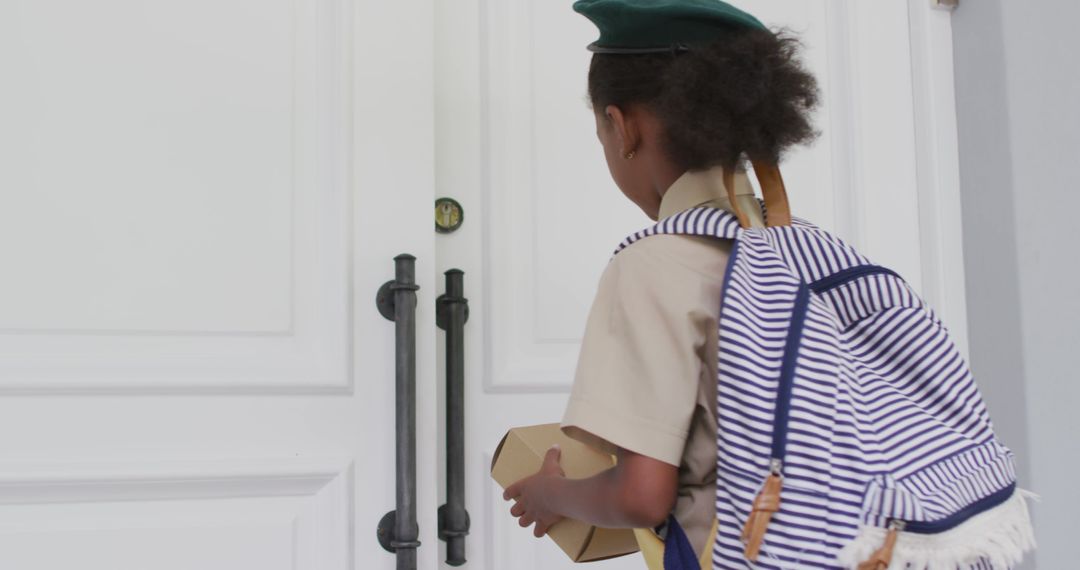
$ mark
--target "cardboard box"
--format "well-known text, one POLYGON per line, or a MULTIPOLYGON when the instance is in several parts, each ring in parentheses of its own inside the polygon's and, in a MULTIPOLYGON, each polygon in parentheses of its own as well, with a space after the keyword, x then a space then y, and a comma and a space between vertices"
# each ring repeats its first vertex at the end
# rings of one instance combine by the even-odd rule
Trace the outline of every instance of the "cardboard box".
MULTIPOLYGON (((568 478, 587 478, 613 466, 614 459, 564 435, 557 424, 544 424, 535 426, 513 428, 504 437, 496 450, 491 469, 492 476, 504 489, 510 485, 537 472, 542 465, 545 454, 556 443, 562 448, 560 465, 568 478)), ((564 519, 550 528, 547 535, 575 562, 587 562, 601 560, 630 554, 639 551, 632 529, 603 529, 572 519, 564 519)))

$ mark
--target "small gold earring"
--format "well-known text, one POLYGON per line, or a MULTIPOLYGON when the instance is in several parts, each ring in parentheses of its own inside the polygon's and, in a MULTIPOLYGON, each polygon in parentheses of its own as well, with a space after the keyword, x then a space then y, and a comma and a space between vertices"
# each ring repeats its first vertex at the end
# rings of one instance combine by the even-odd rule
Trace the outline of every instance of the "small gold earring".
POLYGON ((636 155, 636 153, 633 149, 624 155, 625 159, 629 160, 633 159, 636 155))

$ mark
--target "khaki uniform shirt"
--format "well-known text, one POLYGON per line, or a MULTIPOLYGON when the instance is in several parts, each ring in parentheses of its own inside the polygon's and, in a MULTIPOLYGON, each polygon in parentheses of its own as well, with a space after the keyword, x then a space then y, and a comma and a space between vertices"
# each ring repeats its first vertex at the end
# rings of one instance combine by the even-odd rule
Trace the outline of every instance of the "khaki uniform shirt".
MULTIPOLYGON (((658 235, 641 240, 615 256, 604 271, 587 322, 572 393, 562 424, 567 435, 609 453, 620 447, 679 467, 679 491, 674 513, 698 554, 707 549, 715 513, 717 438, 716 398, 717 382, 717 327, 722 283, 732 245, 730 241, 698 236, 658 235)), ((722 180, 721 168, 687 173, 680 177, 663 196, 659 215, 662 219, 699 205, 731 209, 722 180)), ((735 178, 737 201, 756 226, 762 225, 761 210, 745 173, 738 173, 735 178)))

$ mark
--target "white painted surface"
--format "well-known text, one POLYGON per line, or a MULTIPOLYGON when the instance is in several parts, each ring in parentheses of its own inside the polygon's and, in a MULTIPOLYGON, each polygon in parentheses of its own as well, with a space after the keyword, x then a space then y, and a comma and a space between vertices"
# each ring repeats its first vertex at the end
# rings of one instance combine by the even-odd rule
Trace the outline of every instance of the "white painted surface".
MULTIPOLYGON (((431 6, 352 0, 272 0, 47 2, 12 0, 0 4, 0 257, 0 554, 0 569, 306 569, 394 568, 394 558, 375 543, 375 524, 393 505, 393 326, 374 310, 375 290, 393 275, 393 256, 406 251, 417 256, 420 291, 431 296, 434 246, 429 209, 433 184, 431 6), (401 44, 402 28, 416 37, 401 44)), ((422 568, 435 567, 435 389, 432 303, 419 307, 419 459, 422 568)))
MULTIPOLYGON (((493 0, 470 0, 436 8, 436 141, 437 195, 459 199, 467 212, 461 231, 438 238, 439 269, 463 268, 472 317, 466 328, 468 502, 473 524, 467 555, 473 568, 526 570, 571 567, 557 547, 518 528, 486 472, 496 443, 509 426, 559 421, 571 386, 580 337, 598 279, 614 247, 627 234, 648 225, 648 220, 616 190, 607 172, 586 101, 587 44, 596 37, 595 27, 560 3, 493 0)), ((942 270, 959 267, 960 249, 948 242, 958 225, 958 208, 919 207, 923 196, 948 204, 956 195, 949 106, 937 99, 952 86, 935 83, 941 74, 952 75, 948 63, 925 57, 935 42, 949 41, 948 23, 913 3, 893 0, 871 8, 857 1, 736 1, 771 24, 789 26, 805 40, 807 62, 821 82, 824 104, 816 121, 823 134, 814 146, 795 152, 783 166, 795 213, 840 233, 879 262, 899 269, 917 288, 933 291, 932 301, 949 319, 963 303, 963 272, 942 270), (930 154, 919 151, 923 142, 945 150, 930 154)), ((597 568, 634 569, 642 567, 637 556, 596 564, 597 568)), ((963 319, 950 323, 963 339, 963 319)))
POLYGON ((1076 404, 1080 399, 1074 355, 1080 343, 1080 303, 1077 291, 1076 245, 1080 238, 1075 216, 1080 207, 1080 197, 1075 190, 1080 173, 1080 70, 1075 59, 1080 46, 1073 25, 1080 16, 1080 5, 1063 0, 1040 3, 1036 11, 1023 3, 991 0, 965 3, 954 13, 956 78, 964 216, 964 246, 967 256, 969 315, 973 368, 986 394, 999 434, 1017 453, 1022 484, 1043 496, 1033 509, 1038 551, 1029 567, 1050 570, 1074 567, 1080 496, 1074 475, 1080 467, 1080 448, 1076 436, 1076 404))
POLYGON ((965 283, 960 181, 952 50, 952 11, 928 10, 923 0, 908 0, 911 41, 912 73, 918 191, 920 251, 923 274, 921 293, 949 327, 951 335, 963 356, 969 353, 967 324, 966 287, 965 283))

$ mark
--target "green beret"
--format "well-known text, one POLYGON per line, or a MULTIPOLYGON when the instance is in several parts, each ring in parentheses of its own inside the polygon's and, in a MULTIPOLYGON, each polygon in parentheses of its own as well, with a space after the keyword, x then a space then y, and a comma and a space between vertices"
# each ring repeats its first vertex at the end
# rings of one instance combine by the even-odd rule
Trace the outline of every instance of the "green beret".
POLYGON ((574 10, 590 19, 599 29, 601 38, 588 46, 588 50, 599 53, 648 53, 685 50, 694 44, 709 43, 735 30, 744 29, 768 30, 757 18, 721 0, 579 0, 573 4, 574 10))

